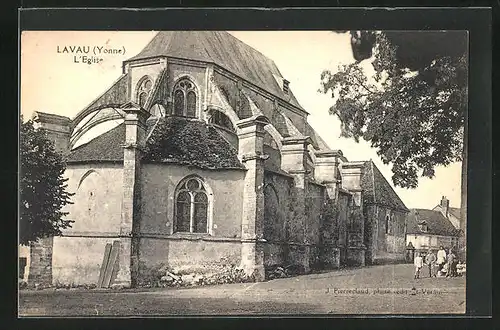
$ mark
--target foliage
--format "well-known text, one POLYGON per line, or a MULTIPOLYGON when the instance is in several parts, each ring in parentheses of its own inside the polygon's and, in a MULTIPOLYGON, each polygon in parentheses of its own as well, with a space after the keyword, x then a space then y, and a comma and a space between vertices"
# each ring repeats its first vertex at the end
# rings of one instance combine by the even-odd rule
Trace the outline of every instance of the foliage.
POLYGON ((432 56, 422 56, 429 61, 410 59, 407 51, 409 42, 404 43, 399 39, 381 32, 367 32, 359 34, 357 40, 354 36, 353 46, 364 44, 365 49, 355 48, 358 59, 362 60, 371 55, 370 60, 374 73, 370 77, 365 73, 363 60, 340 66, 338 72, 323 71, 322 76, 322 93, 330 93, 336 101, 330 109, 330 113, 338 116, 341 122, 342 136, 367 141, 376 149, 384 164, 392 163, 393 183, 398 186, 408 188, 417 188, 419 176, 433 178, 436 166, 446 166, 456 161, 462 160, 463 144, 467 102, 467 59, 465 46, 460 52, 438 53, 431 51, 432 56), (373 46, 373 54, 366 51, 366 44, 373 46))
POLYGON ((146 150, 145 161, 156 162, 168 162, 195 166, 206 169, 233 168, 243 168, 237 157, 237 151, 212 127, 208 126, 201 122, 177 117, 167 117, 159 120, 147 142, 146 150))
POLYGON ((321 226, 320 230, 321 236, 321 241, 324 243, 336 244, 338 242, 339 236, 338 224, 339 210, 337 203, 335 203, 335 200, 327 199, 323 205, 322 210, 320 215, 321 219, 320 220, 321 226))
POLYGON ((364 218, 363 213, 361 209, 357 207, 356 207, 352 209, 350 213, 350 217, 348 223, 348 231, 353 233, 360 232, 364 226, 364 218))
POLYGON ((63 157, 55 151, 53 143, 47 138, 42 130, 35 129, 31 120, 24 123, 21 116, 20 139, 20 225, 20 244, 27 245, 43 237, 61 235, 61 229, 70 228, 73 221, 62 219, 69 213, 61 211, 65 205, 72 204, 70 197, 74 194, 67 192, 67 179, 62 177, 66 167, 63 157))

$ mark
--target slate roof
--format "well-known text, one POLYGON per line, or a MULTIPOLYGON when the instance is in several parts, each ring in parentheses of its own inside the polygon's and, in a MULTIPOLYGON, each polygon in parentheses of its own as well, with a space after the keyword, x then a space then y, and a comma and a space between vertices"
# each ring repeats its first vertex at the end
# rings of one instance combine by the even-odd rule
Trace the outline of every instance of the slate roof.
POLYGON ((409 234, 420 234, 424 233, 428 234, 446 236, 458 236, 459 232, 447 218, 443 216, 440 211, 436 211, 425 209, 412 209, 407 217, 407 227, 406 232, 409 234), (424 222, 427 224, 427 232, 420 231, 418 224, 424 222))
MULTIPOLYGON (((179 117, 165 117, 157 121, 147 120, 147 134, 149 135, 143 160, 150 163, 170 163, 194 166, 205 169, 241 169, 245 168, 238 159, 236 150, 212 127, 203 122, 179 117)), ((123 162, 123 146, 125 139, 125 124, 121 124, 109 131, 100 135, 87 143, 72 150, 67 163, 96 162, 104 162, 108 161, 123 162)))
POLYGON ((160 31, 141 52, 124 62, 142 59, 164 56, 213 63, 235 74, 300 109, 305 111, 296 99, 291 91, 287 94, 283 91, 273 75, 282 77, 280 71, 272 60, 227 32, 223 31, 160 31))
POLYGON ((408 209, 389 183, 372 161, 366 161, 364 164, 363 173, 361 177, 361 187, 363 191, 363 202, 366 204, 376 204, 386 206, 394 209, 408 212, 408 209))
POLYGON ((98 136, 87 143, 79 146, 71 151, 68 157, 67 163, 94 162, 123 162, 123 150, 122 146, 125 140, 125 124, 120 124, 114 128, 98 136))

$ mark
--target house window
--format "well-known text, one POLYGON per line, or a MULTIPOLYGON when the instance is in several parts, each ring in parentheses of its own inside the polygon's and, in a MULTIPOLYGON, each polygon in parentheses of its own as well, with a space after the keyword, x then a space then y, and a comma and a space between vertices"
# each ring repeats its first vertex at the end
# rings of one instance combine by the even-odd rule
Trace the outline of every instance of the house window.
POLYGON ((426 232, 428 231, 427 224, 428 223, 423 222, 421 223, 419 223, 418 226, 420 231, 422 232, 426 232))
POLYGON ((149 77, 145 76, 139 81, 137 89, 137 98, 138 104, 142 107, 146 106, 145 105, 153 84, 152 81, 149 77))
POLYGON ((192 82, 185 78, 181 80, 175 85, 173 94, 174 106, 174 115, 192 117, 196 117, 197 100, 196 87, 192 82))
POLYGON ((208 195, 202 180, 196 177, 191 177, 182 181, 179 186, 176 193, 176 221, 175 232, 204 233, 208 233, 208 212, 209 202, 208 195))

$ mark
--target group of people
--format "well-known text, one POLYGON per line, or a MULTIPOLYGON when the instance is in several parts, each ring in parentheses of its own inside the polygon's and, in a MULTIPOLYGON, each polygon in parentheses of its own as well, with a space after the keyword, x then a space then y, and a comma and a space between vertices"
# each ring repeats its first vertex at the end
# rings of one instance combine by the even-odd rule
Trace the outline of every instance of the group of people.
POLYGON ((414 259, 415 271, 414 278, 416 279, 420 278, 421 273, 421 269, 426 265, 428 269, 429 277, 455 277, 459 276, 457 269, 457 265, 460 263, 456 255, 451 248, 447 254, 445 250, 442 245, 435 255, 430 248, 427 253, 423 258, 420 252, 416 252, 414 259))

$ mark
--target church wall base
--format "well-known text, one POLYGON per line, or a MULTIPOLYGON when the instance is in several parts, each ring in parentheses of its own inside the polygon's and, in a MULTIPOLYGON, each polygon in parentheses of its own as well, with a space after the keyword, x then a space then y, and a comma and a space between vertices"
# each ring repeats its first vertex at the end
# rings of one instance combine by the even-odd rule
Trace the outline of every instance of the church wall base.
POLYGON ((349 266, 361 266, 361 267, 365 266, 365 248, 363 247, 350 247, 347 249, 347 253, 346 264, 349 266))
POLYGON ((307 245, 291 244, 290 243, 288 252, 287 263, 291 269, 293 267, 293 273, 300 274, 306 274, 311 271, 309 262, 310 260, 310 246, 307 245))

